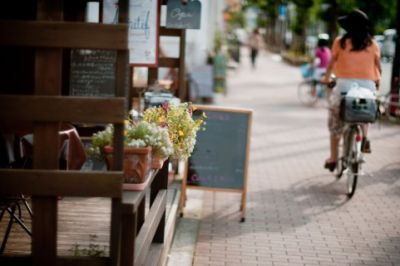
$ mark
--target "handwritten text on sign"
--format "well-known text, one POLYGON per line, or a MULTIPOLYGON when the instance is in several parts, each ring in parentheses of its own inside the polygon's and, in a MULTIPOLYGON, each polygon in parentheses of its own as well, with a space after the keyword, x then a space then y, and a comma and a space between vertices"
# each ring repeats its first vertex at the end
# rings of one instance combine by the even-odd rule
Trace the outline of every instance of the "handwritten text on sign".
POLYGON ((157 65, 158 51, 158 34, 157 30, 158 24, 158 0, 130 0, 129 5, 129 27, 128 31, 129 63, 134 65, 151 66, 157 65))
POLYGON ((180 0, 169 0, 167 4, 167 20, 166 27, 170 28, 189 29, 200 29, 201 11, 201 5, 200 1, 196 0, 189 1, 185 4, 180 0))
POLYGON ((115 95, 115 79, 114 75, 116 70, 116 51, 98 50, 76 49, 72 49, 71 52, 70 75, 70 95, 75 96, 99 96, 106 97, 115 95))
MULTIPOLYGON (((249 145, 248 140, 251 117, 251 110, 237 110, 214 107, 203 107, 199 106, 198 110, 206 113, 207 117, 206 124, 206 130, 198 132, 196 145, 191 157, 189 159, 187 178, 187 184, 190 186, 214 188, 227 189, 244 189, 244 181, 247 175, 246 168, 248 157, 247 151, 249 145)), ((192 114, 195 118, 200 114, 197 110, 192 114)))

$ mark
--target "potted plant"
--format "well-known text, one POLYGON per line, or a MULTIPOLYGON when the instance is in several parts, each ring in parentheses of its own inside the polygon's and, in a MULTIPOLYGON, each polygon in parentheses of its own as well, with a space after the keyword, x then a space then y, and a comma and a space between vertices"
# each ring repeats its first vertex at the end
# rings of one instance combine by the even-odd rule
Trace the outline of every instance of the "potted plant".
POLYGON ((193 119, 192 115, 194 108, 190 103, 170 104, 166 102, 161 106, 149 108, 144 111, 143 120, 148 122, 157 124, 161 127, 167 128, 170 140, 172 141, 173 147, 173 152, 170 156, 174 159, 183 160, 189 158, 194 148, 196 142, 196 138, 198 130, 202 129, 205 124, 204 120, 206 117, 204 112, 198 119, 193 119))
MULTIPOLYGON (((123 169, 125 177, 125 183, 143 183, 152 165, 152 156, 164 159, 173 153, 173 146, 168 134, 167 129, 162 128, 155 124, 149 123, 145 121, 141 121, 134 123, 131 121, 126 121, 124 133, 124 156, 123 169)), ((94 134, 92 137, 92 141, 88 151, 91 155, 101 159, 105 158, 108 168, 112 169, 113 155, 113 149, 112 145, 113 135, 113 125, 109 124, 104 130, 94 134)), ((159 168, 163 165, 158 162, 158 164, 154 165, 155 168, 159 168)))
POLYGON ((173 145, 169 137, 168 130, 153 123, 151 123, 144 121, 142 121, 137 124, 136 131, 136 135, 131 135, 134 137, 138 137, 137 135, 143 136, 143 139, 146 144, 152 147, 152 168, 161 169, 163 163, 169 156, 173 154, 173 145))

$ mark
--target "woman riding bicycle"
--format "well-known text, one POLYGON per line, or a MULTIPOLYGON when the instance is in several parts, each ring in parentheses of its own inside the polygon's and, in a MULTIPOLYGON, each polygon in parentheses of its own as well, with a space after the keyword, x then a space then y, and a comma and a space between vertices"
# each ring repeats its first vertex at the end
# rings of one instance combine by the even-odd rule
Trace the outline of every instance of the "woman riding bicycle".
MULTIPOLYGON (((345 94, 352 86, 355 82, 361 87, 369 89, 375 92, 379 84, 381 74, 380 57, 380 49, 373 37, 368 16, 360 10, 356 9, 349 14, 338 19, 339 25, 347 32, 341 37, 336 38, 332 46, 332 57, 328 66, 326 74, 322 80, 323 83, 329 83, 330 76, 333 71, 337 78, 337 84, 332 93, 330 99, 328 122, 328 126, 330 133, 330 156, 325 162, 324 167, 332 171, 335 169, 338 156, 338 145, 343 129, 344 124, 340 117, 340 107, 341 95, 345 94)), ((370 152, 370 144, 367 135, 367 125, 363 125, 363 131, 362 150, 365 154, 370 152)))

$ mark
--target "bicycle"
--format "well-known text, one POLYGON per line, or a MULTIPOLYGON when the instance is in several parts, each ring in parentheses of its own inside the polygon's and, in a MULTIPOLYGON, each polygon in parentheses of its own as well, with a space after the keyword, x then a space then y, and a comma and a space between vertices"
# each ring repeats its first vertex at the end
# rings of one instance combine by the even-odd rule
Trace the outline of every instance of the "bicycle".
MULTIPOLYGON (((300 67, 304 80, 298 85, 297 92, 300 102, 307 106, 313 106, 317 103, 319 99, 322 99, 329 96, 330 91, 329 89, 333 88, 334 84, 328 83, 330 84, 325 84, 316 79, 313 78, 314 74, 314 68, 309 64, 305 64, 300 67)), ((331 78, 334 80, 334 77, 331 78)))
POLYGON ((365 162, 363 158, 363 154, 361 151, 362 134, 361 125, 358 123, 346 123, 345 126, 342 138, 343 143, 341 147, 339 144, 339 154, 341 154, 337 161, 336 172, 336 176, 339 180, 345 172, 346 173, 347 179, 347 195, 350 199, 353 196, 356 189, 359 174, 361 171, 361 165, 365 162))
MULTIPOLYGON (((336 170, 335 174, 337 179, 340 179, 344 173, 347 175, 347 195, 349 199, 354 195, 361 170, 362 164, 365 162, 362 150, 362 143, 363 137, 362 124, 376 121, 378 112, 375 98, 352 98, 347 105, 346 102, 342 102, 341 108, 342 118, 345 122, 342 137, 342 146, 339 145, 339 157, 337 161, 336 170), (358 118, 356 113, 351 119, 346 111, 350 109, 362 113, 358 118), (373 112, 369 112, 372 108, 373 112)), ((357 85, 355 89, 361 89, 357 85)), ((344 101, 346 96, 342 99, 344 101)))

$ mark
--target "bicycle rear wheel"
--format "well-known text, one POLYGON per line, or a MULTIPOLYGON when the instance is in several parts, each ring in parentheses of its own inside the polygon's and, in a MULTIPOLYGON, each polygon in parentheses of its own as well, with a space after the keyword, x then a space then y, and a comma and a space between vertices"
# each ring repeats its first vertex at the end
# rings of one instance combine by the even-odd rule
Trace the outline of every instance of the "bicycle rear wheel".
POLYGON ((339 143, 338 148, 338 154, 337 163, 335 171, 335 175, 337 179, 340 179, 342 177, 343 173, 346 168, 346 162, 345 160, 346 156, 344 147, 346 140, 345 142, 345 137, 342 137, 339 143))
POLYGON ((316 86, 313 86, 314 84, 312 80, 304 80, 306 81, 302 81, 298 86, 298 97, 301 103, 306 104, 304 105, 310 106, 314 105, 317 101, 318 97, 316 89, 316 86))
POLYGON ((347 194, 348 198, 350 198, 354 195, 356 188, 358 179, 359 167, 359 163, 354 163, 350 165, 350 166, 347 173, 347 194))
POLYGON ((336 170, 335 175, 337 179, 340 179, 342 177, 343 173, 346 168, 344 159, 342 158, 344 157, 342 157, 338 159, 337 162, 336 170))
POLYGON ((354 194, 356 189, 361 164, 360 163, 359 157, 360 159, 361 149, 360 144, 356 141, 356 137, 358 133, 357 130, 353 129, 350 134, 349 139, 349 155, 348 160, 347 181, 347 195, 350 199, 354 194))

